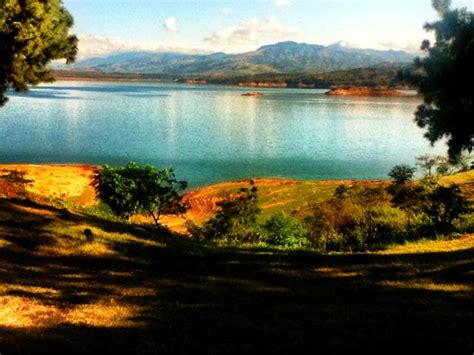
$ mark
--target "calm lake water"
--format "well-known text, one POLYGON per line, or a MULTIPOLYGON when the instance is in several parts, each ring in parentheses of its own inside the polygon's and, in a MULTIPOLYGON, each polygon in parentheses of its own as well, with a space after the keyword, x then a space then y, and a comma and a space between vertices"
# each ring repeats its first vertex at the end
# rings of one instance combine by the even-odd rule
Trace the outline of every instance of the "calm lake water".
POLYGON ((392 165, 403 163, 414 164, 415 157, 425 153, 444 154, 446 150, 444 144, 431 147, 413 120, 413 113, 420 102, 417 98, 373 98, 331 97, 324 95, 324 90, 274 89, 258 89, 265 94, 260 97, 245 97, 241 94, 252 90, 238 87, 196 86, 177 84, 133 83, 57 82, 34 88, 27 95, 11 93, 9 103, 0 110, 0 162, 123 164, 131 160, 163 167, 175 167, 178 178, 188 180, 191 186, 195 186, 223 180, 269 176, 309 179, 358 179, 385 178, 392 165))

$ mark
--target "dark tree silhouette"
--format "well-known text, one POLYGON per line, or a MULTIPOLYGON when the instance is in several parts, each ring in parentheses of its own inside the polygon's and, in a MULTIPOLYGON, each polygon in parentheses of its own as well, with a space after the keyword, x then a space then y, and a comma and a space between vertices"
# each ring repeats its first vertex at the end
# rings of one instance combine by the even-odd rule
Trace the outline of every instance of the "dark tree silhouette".
POLYGON ((46 66, 51 60, 64 59, 69 63, 74 61, 77 51, 77 37, 68 33, 73 24, 73 18, 62 5, 61 0, 0 0, 0 106, 6 103, 5 91, 9 88, 13 88, 18 91, 26 91, 29 84, 36 84, 53 80, 53 76, 46 66))
POLYGON ((417 108, 416 121, 419 126, 428 128, 425 136, 432 144, 445 136, 448 140, 449 156, 451 161, 456 162, 463 151, 472 152, 474 137, 474 40, 474 15, 465 8, 457 9, 450 9, 451 0, 433 0, 432 4, 441 19, 431 23, 426 23, 424 27, 427 31, 433 31, 435 35, 435 42, 433 46, 427 39, 423 41, 421 48, 428 56, 415 59, 415 71, 411 73, 405 73, 418 88, 425 102, 417 108))

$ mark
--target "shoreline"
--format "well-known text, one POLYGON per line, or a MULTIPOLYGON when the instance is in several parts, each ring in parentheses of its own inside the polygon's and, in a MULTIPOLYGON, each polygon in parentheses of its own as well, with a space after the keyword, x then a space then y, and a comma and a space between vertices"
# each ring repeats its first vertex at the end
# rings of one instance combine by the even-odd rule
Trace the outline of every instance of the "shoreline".
MULTIPOLYGON (((182 79, 176 80, 159 78, 147 77, 94 76, 55 76, 53 81, 62 82, 102 82, 109 83, 113 82, 122 83, 152 83, 175 84, 202 86, 226 86, 236 88, 257 88, 262 89, 266 88, 277 89, 297 89, 320 90, 327 90, 327 95, 342 96, 363 96, 386 97, 414 97, 417 95, 406 94, 400 91, 413 91, 417 88, 405 87, 397 87, 385 91, 389 94, 385 94, 376 88, 369 88, 370 91, 376 92, 376 94, 367 94, 361 95, 357 93, 351 94, 328 94, 334 90, 327 86, 322 86, 308 85, 301 83, 294 85, 289 85, 285 82, 240 82, 230 83, 210 82, 206 80, 182 79)), ((356 91, 361 87, 355 86, 346 91, 356 91)), ((342 88, 338 88, 335 90, 347 90, 342 88)))
MULTIPOLYGON (((237 178, 232 180, 225 180, 207 183, 192 187, 188 192, 218 185, 238 184, 249 183, 252 181, 257 184, 287 184, 310 183, 316 183, 326 185, 342 185, 352 184, 356 185, 373 184, 378 184, 388 181, 388 179, 324 179, 320 180, 316 179, 305 179, 289 178, 274 176, 262 176, 260 177, 237 178)), ((13 170, 26 171, 32 168, 35 169, 49 169, 47 168, 57 169, 72 170, 81 169, 85 171, 93 171, 99 168, 102 165, 96 165, 80 163, 0 163, 0 172, 7 170, 13 170)))

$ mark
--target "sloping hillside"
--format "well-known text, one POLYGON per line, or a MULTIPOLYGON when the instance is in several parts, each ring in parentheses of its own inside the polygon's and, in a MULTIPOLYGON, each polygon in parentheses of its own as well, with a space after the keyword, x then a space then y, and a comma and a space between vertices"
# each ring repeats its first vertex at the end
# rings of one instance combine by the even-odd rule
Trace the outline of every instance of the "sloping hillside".
POLYGON ((241 54, 233 54, 217 53, 205 55, 174 53, 135 52, 115 54, 106 57, 86 59, 64 69, 84 70, 85 69, 111 73, 160 74, 183 76, 181 75, 191 75, 213 77, 231 77, 275 73, 315 73, 366 67, 389 63, 408 63, 413 60, 413 56, 403 51, 384 51, 349 48, 338 45, 326 46, 298 43, 289 41, 261 47, 255 51, 241 54))
POLYGON ((23 200, 0 200, 0 350, 9 354, 44 353, 57 352, 75 354, 221 353, 232 354, 269 352, 273 354, 304 353, 348 353, 356 351, 371 352, 374 348, 402 352, 406 349, 432 353, 468 353, 474 346, 470 325, 474 319, 473 236, 469 236, 470 246, 440 251, 432 245, 420 254, 411 250, 394 255, 360 254, 319 255, 311 252, 293 252, 264 249, 232 249, 204 247, 178 236, 167 235, 144 228, 23 200), (92 231, 93 239, 89 241, 84 233, 86 228, 92 231))

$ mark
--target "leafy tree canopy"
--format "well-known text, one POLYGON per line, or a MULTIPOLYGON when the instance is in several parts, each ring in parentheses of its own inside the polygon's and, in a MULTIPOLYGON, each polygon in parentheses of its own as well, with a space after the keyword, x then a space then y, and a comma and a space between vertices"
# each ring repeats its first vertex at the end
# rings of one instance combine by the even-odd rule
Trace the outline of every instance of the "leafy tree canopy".
POLYGON ((120 217, 128 219, 131 216, 137 214, 149 214, 153 219, 158 228, 159 226, 159 219, 162 214, 180 214, 185 212, 186 206, 182 201, 182 196, 180 193, 186 188, 187 184, 185 181, 178 181, 172 169, 163 169, 159 170, 152 166, 140 166, 132 162, 126 166, 114 168, 106 165, 94 176, 93 185, 99 198, 104 202, 109 205, 113 212, 120 217))
POLYGON ((427 40, 423 41, 421 49, 425 51, 428 56, 415 59, 416 71, 404 75, 419 87, 419 91, 424 99, 424 103, 418 107, 415 118, 418 125, 427 128, 426 137, 432 144, 445 136, 448 140, 449 156, 451 161, 457 161, 463 151, 471 152, 474 144, 474 127, 473 123, 474 111, 474 50, 474 14, 465 8, 457 9, 450 9, 451 0, 432 0, 433 6, 441 19, 437 21, 425 24, 424 28, 428 31, 433 31, 435 35, 435 41, 433 45, 427 40))
POLYGON ((416 169, 405 164, 400 164, 402 165, 397 165, 392 168, 388 175, 392 178, 394 186, 395 185, 402 185, 412 180, 416 169))
POLYGON ((68 33, 73 24, 73 20, 71 16, 63 6, 61 0, 0 0, 0 106, 6 103, 5 91, 11 87, 18 91, 26 91, 28 84, 36 84, 53 80, 52 73, 45 67, 51 60, 64 59, 69 63, 75 60, 78 38, 68 33))
POLYGON ((257 194, 258 190, 256 186, 248 188, 242 188, 236 196, 230 196, 217 204, 219 211, 199 230, 195 230, 195 236, 200 239, 228 243, 254 243, 259 241, 261 237, 257 229, 257 217, 261 214, 261 210, 258 204, 258 198, 257 194))

